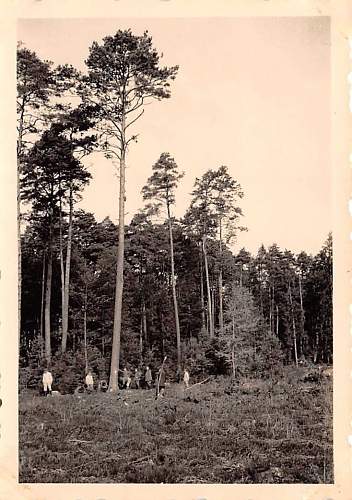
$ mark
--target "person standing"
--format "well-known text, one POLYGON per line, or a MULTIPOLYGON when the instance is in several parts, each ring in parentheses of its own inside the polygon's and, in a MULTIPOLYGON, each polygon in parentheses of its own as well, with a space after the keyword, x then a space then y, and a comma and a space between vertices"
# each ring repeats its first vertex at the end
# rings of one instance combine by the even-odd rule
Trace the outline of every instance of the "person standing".
POLYGON ((185 369, 184 372, 183 381, 186 389, 187 388, 189 387, 189 383, 190 377, 189 373, 187 369, 185 369))
POLYGON ((129 389, 130 384, 131 382, 131 378, 129 373, 126 367, 125 367, 123 371, 122 382, 124 390, 125 389, 129 389))
POLYGON ((139 389, 140 387, 141 373, 139 369, 137 368, 135 369, 135 373, 134 375, 136 388, 139 389))
POLYGON ((44 391, 44 395, 47 396, 48 390, 50 395, 52 394, 52 387, 53 379, 52 375, 48 369, 45 369, 43 375, 42 380, 44 391))
POLYGON ((148 388, 149 389, 151 388, 152 384, 152 374, 150 369, 149 366, 147 366, 145 376, 145 381, 148 388))
POLYGON ((88 371, 87 375, 86 376, 85 381, 87 389, 88 392, 92 392, 94 387, 94 382, 93 377, 91 371, 88 371))

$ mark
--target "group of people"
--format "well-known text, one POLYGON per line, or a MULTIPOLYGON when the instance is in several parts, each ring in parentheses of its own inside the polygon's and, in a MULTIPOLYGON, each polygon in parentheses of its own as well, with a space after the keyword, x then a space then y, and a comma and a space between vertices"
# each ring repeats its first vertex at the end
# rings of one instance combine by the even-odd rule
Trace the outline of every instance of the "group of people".
MULTIPOLYGON (((135 368, 132 375, 126 367, 119 371, 122 373, 121 382, 121 387, 124 389, 129 390, 133 381, 136 389, 140 389, 142 386, 143 377, 144 379, 144 387, 151 389, 153 385, 153 379, 152 372, 149 366, 147 366, 143 376, 142 372, 139 368, 135 368)), ((154 383, 156 391, 156 397, 164 397, 165 392, 166 378, 165 370, 164 370, 163 365, 157 372, 154 383)), ((42 379, 44 395, 52 394, 53 377, 51 373, 48 369, 45 368, 42 379)), ((88 392, 93 392, 94 388, 94 379, 91 371, 88 371, 85 378, 85 387, 88 392)), ((186 368, 183 373, 183 381, 185 388, 189 388, 189 383, 190 377, 189 372, 186 368)), ((108 386, 106 381, 99 381, 97 388, 99 390, 107 390, 108 386)))
POLYGON ((135 370, 131 372, 126 367, 122 370, 119 371, 122 373, 121 382, 121 387, 124 389, 130 389, 132 382, 135 388, 139 389, 143 386, 149 389, 151 388, 153 383, 153 379, 151 370, 149 366, 147 366, 143 376, 143 372, 139 368, 135 368, 135 370), (144 377, 144 385, 143 383, 143 379, 144 377))

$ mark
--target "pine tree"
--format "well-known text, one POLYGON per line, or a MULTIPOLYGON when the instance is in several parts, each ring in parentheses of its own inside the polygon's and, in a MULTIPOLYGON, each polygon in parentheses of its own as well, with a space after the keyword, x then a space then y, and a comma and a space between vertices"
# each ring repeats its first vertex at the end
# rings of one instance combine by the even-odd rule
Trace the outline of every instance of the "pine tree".
POLYGON ((33 212, 46 221, 48 229, 47 246, 47 263, 45 303, 45 354, 47 362, 50 363, 51 355, 51 326, 50 311, 53 265, 55 226, 59 219, 60 209, 60 202, 67 192, 74 178, 78 186, 84 184, 89 176, 79 161, 73 157, 70 141, 49 131, 44 132, 40 140, 36 142, 26 156, 23 166, 21 185, 21 196, 24 201, 30 203, 33 212))
POLYGON ((177 348, 177 359, 178 369, 181 374, 181 338, 179 321, 178 304, 176 292, 176 281, 174 257, 173 226, 173 219, 171 213, 171 208, 175 203, 175 190, 179 181, 184 175, 184 173, 179 173, 178 168, 173 158, 167 153, 162 153, 159 159, 153 166, 153 174, 148 180, 142 191, 144 200, 154 200, 153 213, 159 213, 164 203, 166 210, 166 218, 169 231, 171 274, 172 291, 174 307, 177 348))
MULTIPOLYGON (((63 354, 66 350, 68 332, 69 308, 70 275, 73 222, 73 215, 74 205, 80 198, 80 192, 92 176, 86 171, 82 167, 81 171, 72 171, 71 177, 68 181, 68 194, 67 198, 68 206, 68 228, 66 254, 66 261, 64 266, 62 227, 62 211, 63 199, 60 200, 60 254, 61 276, 62 306, 62 334, 61 349, 63 354)), ((95 145, 96 137, 87 133, 94 124, 92 109, 82 105, 74 109, 69 109, 58 117, 57 121, 51 126, 51 134, 63 136, 70 142, 72 155, 78 160, 81 161, 83 157, 91 153, 95 145)))
POLYGON ((234 285, 230 294, 226 297, 225 316, 225 324, 224 333, 218 338, 223 342, 224 348, 224 352, 231 367, 233 378, 242 375, 249 375, 262 376, 273 373, 275 365, 280 364, 282 357, 278 339, 271 333, 259 311, 254 304, 253 298, 246 288, 234 285))
POLYGON ((130 144, 138 137, 134 134, 129 135, 129 128, 144 114, 144 105, 154 99, 160 100, 170 97, 170 81, 175 78, 178 68, 174 67, 168 68, 159 66, 159 56, 157 52, 152 46, 152 39, 146 31, 142 36, 134 36, 130 30, 119 31, 114 36, 106 36, 100 46, 96 41, 92 45, 86 62, 88 69, 88 74, 82 81, 79 89, 83 102, 93 106, 100 119, 99 135, 103 149, 107 157, 117 159, 119 163, 119 204, 118 249, 116 275, 115 304, 113 336, 113 349, 111 361, 110 380, 110 391, 117 391, 118 385, 122 308, 122 300, 124 281, 124 225, 126 192, 125 191, 125 176, 127 151, 130 144))

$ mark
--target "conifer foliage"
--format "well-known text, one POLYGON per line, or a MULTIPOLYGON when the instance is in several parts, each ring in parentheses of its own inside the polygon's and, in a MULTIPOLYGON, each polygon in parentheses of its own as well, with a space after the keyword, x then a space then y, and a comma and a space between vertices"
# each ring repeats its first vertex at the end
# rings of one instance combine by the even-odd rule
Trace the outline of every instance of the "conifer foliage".
POLYGON ((280 366, 282 359, 282 353, 278 339, 271 333, 263 317, 254 303, 253 297, 247 289, 237 285, 233 285, 229 294, 226 298, 225 319, 225 328, 219 338, 222 342, 224 352, 231 368, 234 379, 240 375, 250 375, 258 377, 270 374, 272 375, 274 367, 280 366))

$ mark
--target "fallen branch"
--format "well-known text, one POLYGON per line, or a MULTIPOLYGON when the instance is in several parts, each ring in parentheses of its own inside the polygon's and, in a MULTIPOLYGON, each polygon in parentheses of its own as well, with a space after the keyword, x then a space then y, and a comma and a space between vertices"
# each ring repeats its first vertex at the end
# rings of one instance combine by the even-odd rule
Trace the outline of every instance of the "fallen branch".
POLYGON ((89 441, 77 439, 73 438, 75 439, 72 439, 68 440, 69 442, 78 443, 91 443, 94 441, 89 441))
POLYGON ((192 385, 185 389, 186 390, 188 390, 196 386, 204 383, 210 379, 210 377, 208 377, 208 378, 202 381, 192 385))
POLYGON ((133 461, 128 464, 128 465, 137 464, 137 463, 145 461, 147 459, 149 459, 149 455, 147 456, 145 456, 133 461))

